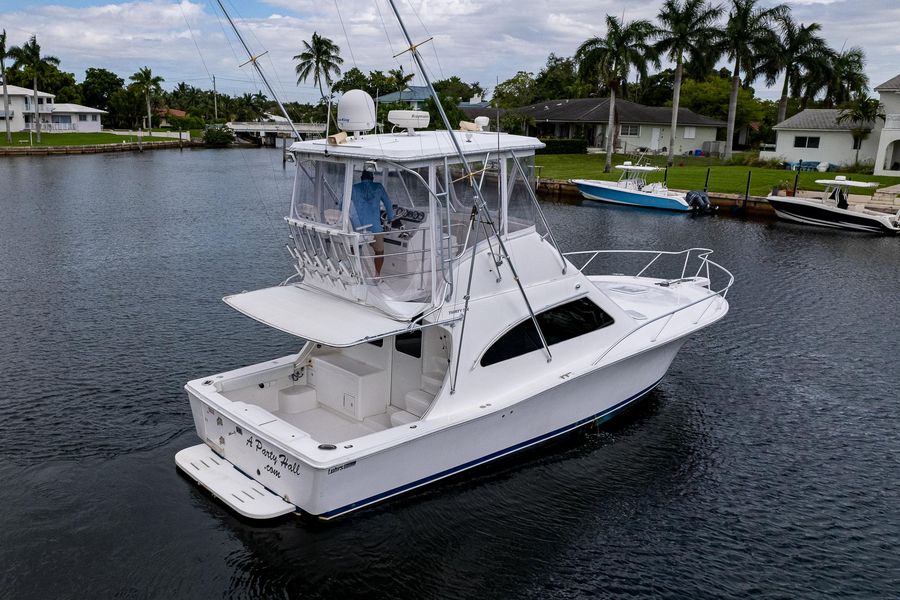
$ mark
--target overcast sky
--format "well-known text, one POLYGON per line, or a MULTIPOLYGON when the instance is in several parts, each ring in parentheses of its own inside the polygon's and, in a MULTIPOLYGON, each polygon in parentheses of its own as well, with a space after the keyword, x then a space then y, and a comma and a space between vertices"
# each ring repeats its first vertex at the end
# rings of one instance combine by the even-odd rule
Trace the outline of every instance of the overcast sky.
MULTIPOLYGON (((181 81, 209 89, 211 75, 216 75, 218 90, 230 94, 256 91, 263 88, 249 67, 237 68, 247 59, 213 1, 169 1, 105 2, 94 0, 61 0, 57 2, 36 2, 29 0, 0 0, 0 29, 7 29, 8 45, 18 45, 35 33, 44 53, 61 58, 61 68, 74 73, 80 82, 87 67, 105 67, 126 78, 144 65, 165 78, 166 90, 181 81)), ((486 89, 522 70, 538 72, 550 52, 569 57, 585 38, 604 33, 603 24, 606 12, 630 19, 654 17, 663 1, 625 2, 618 0, 567 0, 553 3, 530 0, 396 0, 414 40, 435 39, 424 47, 424 56, 434 79, 458 75, 465 81, 478 81, 486 89)), ((388 70, 402 64, 406 70, 415 72, 408 55, 391 58, 403 49, 402 36, 386 0, 224 0, 255 54, 269 51, 260 62, 284 100, 315 101, 319 93, 308 83, 296 87, 292 56, 299 53, 302 43, 315 31, 334 40, 341 48, 345 68, 388 70)), ((871 88, 900 73, 900 0, 796 0, 789 2, 798 22, 820 22, 830 44, 836 48, 857 45, 865 49, 871 88)), ((781 88, 766 90, 760 81, 755 86, 760 97, 776 98, 781 88)))

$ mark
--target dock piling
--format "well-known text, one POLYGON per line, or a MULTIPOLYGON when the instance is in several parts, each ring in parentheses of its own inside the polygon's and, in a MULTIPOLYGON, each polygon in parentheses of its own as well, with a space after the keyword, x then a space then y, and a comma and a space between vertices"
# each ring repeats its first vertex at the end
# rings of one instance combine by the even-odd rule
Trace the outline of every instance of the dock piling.
POLYGON ((705 181, 704 186, 704 192, 709 192, 709 188, 710 168, 708 167, 707 169, 705 181))

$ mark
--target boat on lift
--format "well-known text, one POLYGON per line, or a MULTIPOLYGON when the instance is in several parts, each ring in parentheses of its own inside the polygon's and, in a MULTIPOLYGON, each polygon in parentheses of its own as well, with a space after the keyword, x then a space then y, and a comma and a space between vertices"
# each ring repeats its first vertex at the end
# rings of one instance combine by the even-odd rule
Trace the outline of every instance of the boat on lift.
POLYGON ((686 198, 687 193, 669 190, 665 182, 646 182, 647 174, 662 171, 660 167, 644 165, 633 165, 630 160, 614 167, 622 172, 617 181, 578 179, 571 180, 586 199, 616 204, 685 212, 695 210, 686 198))
MULTIPOLYGON (((325 139, 292 143, 295 179, 285 226, 294 274, 277 286, 225 296, 224 301, 246 316, 302 339, 299 352, 237 369, 192 379, 185 386, 200 443, 176 453, 177 467, 240 515, 260 520, 296 512, 331 519, 484 464, 620 413, 658 386, 687 337, 725 317, 733 278, 705 249, 561 252, 534 194, 534 153, 544 145, 536 138, 485 131, 474 123, 452 130, 438 103, 445 129, 425 131, 428 114, 403 111, 388 116, 396 131, 370 135, 375 123, 374 103, 363 91, 351 91, 342 97, 336 121, 345 131, 325 139), (393 222, 385 218, 382 233, 353 215, 360 195, 353 192, 363 178, 383 187, 392 204, 393 222)), ((428 85, 427 72, 409 42, 428 85)))
POLYGON ((833 179, 816 180, 817 184, 825 186, 825 191, 810 197, 768 195, 767 200, 780 218, 796 222, 823 227, 887 234, 900 234, 900 210, 896 215, 867 209, 862 205, 850 205, 849 200, 849 190, 865 188, 869 189, 878 187, 879 183, 848 180, 845 176, 838 175, 833 179))

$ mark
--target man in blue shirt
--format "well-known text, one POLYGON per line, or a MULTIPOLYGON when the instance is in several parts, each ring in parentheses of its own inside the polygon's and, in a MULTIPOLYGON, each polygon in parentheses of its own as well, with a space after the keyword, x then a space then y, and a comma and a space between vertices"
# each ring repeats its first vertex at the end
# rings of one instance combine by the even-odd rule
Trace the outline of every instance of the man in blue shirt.
POLYGON ((384 251, 383 230, 381 224, 381 206, 383 206, 389 222, 395 220, 391 202, 383 185, 374 181, 374 176, 371 171, 363 170, 360 177, 361 181, 352 186, 350 218, 354 229, 366 228, 365 231, 375 234, 371 245, 375 254, 374 264, 377 277, 379 275, 384 261, 383 255, 384 251))

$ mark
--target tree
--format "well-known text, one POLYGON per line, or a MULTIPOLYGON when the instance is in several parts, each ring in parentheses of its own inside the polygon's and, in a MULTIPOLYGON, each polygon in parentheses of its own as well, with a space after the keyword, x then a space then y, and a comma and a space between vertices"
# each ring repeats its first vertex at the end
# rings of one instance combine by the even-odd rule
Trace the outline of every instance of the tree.
MULTIPOLYGON (((297 77, 297 85, 306 80, 311 76, 314 84, 318 86, 323 103, 327 102, 322 86, 323 82, 330 87, 333 83, 332 76, 339 76, 341 72, 340 66, 344 60, 339 56, 340 48, 333 41, 314 32, 310 42, 303 40, 303 51, 299 54, 294 56, 293 60, 298 61, 295 70, 297 77)), ((329 103, 327 119, 327 128, 330 127, 331 109, 329 103)))
POLYGON ((446 79, 436 81, 432 84, 436 92, 443 96, 455 97, 467 102, 474 96, 482 96, 484 92, 483 88, 476 82, 470 84, 462 81, 459 77, 454 75, 446 79))
POLYGON ((86 105, 103 110, 108 110, 111 97, 118 90, 122 89, 124 85, 124 80, 114 73, 108 70, 101 68, 87 68, 84 80, 81 86, 81 90, 82 98, 86 105))
MULTIPOLYGON (((458 106, 459 102, 458 98, 440 95, 440 100, 451 127, 455 124, 468 119, 458 106)), ((433 98, 429 97, 424 104, 424 109, 430 113, 430 128, 437 129, 443 129, 444 124, 433 98)))
POLYGON ((21 46, 10 48, 7 54, 14 59, 13 68, 22 72, 27 77, 32 79, 33 87, 34 118, 37 140, 40 145, 41 139, 41 124, 39 116, 38 89, 38 83, 51 68, 59 65, 60 60, 53 56, 41 56, 41 48, 36 40, 36 36, 32 35, 28 42, 21 46))
MULTIPOLYGON (((685 78, 681 92, 681 102, 682 106, 700 114, 714 118, 723 120, 727 119, 729 107, 730 91, 730 74, 726 74, 724 78, 717 74, 709 77, 702 81, 696 81, 685 78)), ((762 120, 765 115, 763 106, 759 100, 755 98, 752 91, 741 87, 738 94, 738 101, 736 105, 735 124, 737 128, 762 120)))
POLYGON ((414 73, 405 73, 404 68, 401 64, 398 69, 392 69, 388 71, 388 75, 390 82, 391 88, 395 91, 401 92, 401 100, 402 98, 402 92, 407 89, 414 77, 414 73))
POLYGON ((838 124, 847 123, 851 125, 851 132, 856 150, 855 163, 859 164, 859 153, 862 142, 869 136, 877 119, 885 120, 885 115, 878 100, 870 97, 863 93, 856 96, 841 109, 836 120, 838 124))
POLYGON ((515 108, 525 106, 531 104, 534 98, 535 81, 533 76, 530 72, 519 71, 516 75, 509 79, 498 84, 495 88, 493 94, 493 100, 496 106, 504 108, 515 108))
POLYGON ((788 7, 782 4, 771 8, 763 8, 758 5, 759 0, 732 0, 732 5, 722 38, 722 50, 727 57, 734 62, 732 74, 732 83, 727 123, 725 159, 729 160, 732 156, 738 95, 742 73, 746 85, 751 84, 762 72, 761 64, 771 72, 775 64, 764 57, 774 55, 779 40, 771 28, 774 20, 788 13, 788 7))
POLYGON ((355 66, 343 73, 342 77, 332 85, 332 91, 335 92, 345 93, 353 89, 360 89, 366 91, 371 95, 373 95, 369 88, 369 80, 363 72, 356 67, 355 66))
POLYGON ((110 116, 109 121, 119 127, 132 128, 136 127, 139 123, 143 109, 143 99, 141 91, 135 83, 116 91, 111 95, 109 103, 109 110, 110 116))
POLYGON ((574 58, 557 56, 552 52, 548 57, 546 64, 539 72, 535 79, 534 86, 535 97, 532 102, 563 98, 575 98, 584 96, 589 92, 590 86, 585 84, 579 79, 577 64, 574 58))
POLYGON ((5 58, 9 55, 6 44, 7 36, 5 28, 0 35, 0 76, 3 80, 4 113, 4 117, 7 145, 12 143, 10 124, 9 97, 8 93, 6 77, 5 58))
POLYGON ((777 119, 779 123, 786 118, 788 101, 792 83, 800 79, 802 72, 809 72, 821 69, 824 63, 829 60, 830 51, 824 39, 816 34, 822 29, 818 23, 812 23, 807 26, 797 25, 789 14, 784 14, 777 18, 781 31, 775 57, 777 64, 776 69, 784 73, 784 78, 778 112, 777 119))
POLYGON ((580 44, 576 54, 581 74, 594 74, 609 90, 609 115, 606 136, 606 160, 604 171, 608 173, 611 169, 615 124, 615 103, 616 95, 626 81, 632 66, 642 78, 646 78, 648 63, 659 65, 657 54, 650 40, 656 33, 656 29, 649 21, 640 20, 624 23, 614 16, 606 15, 607 32, 605 37, 593 37, 580 44))
POLYGON ((710 62, 710 54, 715 54, 715 44, 718 37, 717 22, 722 13, 722 6, 711 6, 704 0, 666 0, 657 16, 661 26, 658 34, 659 38, 656 47, 658 51, 666 53, 675 66, 672 100, 672 114, 667 163, 670 167, 674 163, 675 140, 685 59, 694 62, 710 62))
POLYGON ((849 102, 855 97, 865 93, 868 88, 868 78, 865 73, 865 53, 860 47, 853 47, 840 52, 832 52, 827 60, 812 72, 808 76, 803 97, 803 107, 819 93, 824 92, 824 105, 826 109, 849 102))
POLYGON ((160 84, 165 80, 160 76, 154 76, 150 68, 145 66, 139 70, 129 78, 143 94, 146 102, 147 114, 147 124, 149 135, 152 135, 151 95, 159 93, 162 90, 160 84))
POLYGON ((674 83, 674 70, 670 69, 666 69, 647 77, 628 87, 627 99, 637 103, 649 106, 672 106, 674 83))

